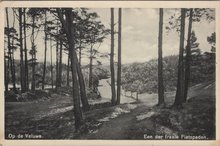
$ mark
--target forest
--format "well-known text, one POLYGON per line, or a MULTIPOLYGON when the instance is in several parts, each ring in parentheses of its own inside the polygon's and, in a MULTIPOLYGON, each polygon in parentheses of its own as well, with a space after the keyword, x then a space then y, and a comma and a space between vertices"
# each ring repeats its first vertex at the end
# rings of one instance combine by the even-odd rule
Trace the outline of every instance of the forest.
POLYGON ((109 18, 106 25, 97 12, 88 8, 5 8, 4 47, 4 72, 5 118, 5 139, 106 139, 110 140, 141 139, 162 139, 195 140, 211 140, 215 139, 216 120, 215 116, 216 108, 215 86, 216 78, 216 35, 215 31, 208 32, 205 39, 201 41, 200 36, 195 26, 205 23, 215 23, 215 10, 210 8, 192 8, 170 9, 159 8, 155 10, 158 17, 157 23, 158 27, 155 35, 157 40, 156 48, 157 56, 142 62, 134 61, 127 63, 123 63, 125 46, 123 42, 128 36, 123 35, 123 19, 125 19, 127 10, 123 8, 106 8, 109 18), (178 37, 178 54, 166 55, 165 44, 166 40, 164 36, 174 32, 178 37), (101 47, 108 39, 107 52, 101 47), (201 49, 205 41, 211 48, 201 49), (168 22, 165 21, 164 17, 168 17, 168 22))

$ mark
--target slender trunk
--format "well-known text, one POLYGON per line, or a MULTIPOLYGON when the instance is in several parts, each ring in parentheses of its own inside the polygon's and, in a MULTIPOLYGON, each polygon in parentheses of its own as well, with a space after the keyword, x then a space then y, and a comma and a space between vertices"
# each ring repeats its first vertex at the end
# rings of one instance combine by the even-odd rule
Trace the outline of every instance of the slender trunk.
POLYGON ((183 90, 184 86, 184 82, 183 77, 184 79, 183 72, 184 74, 183 62, 183 58, 184 42, 185 26, 185 13, 186 13, 184 8, 182 8, 181 11, 181 20, 180 37, 180 45, 179 56, 178 67, 178 71, 177 88, 176 95, 174 105, 175 106, 177 107, 182 106, 183 101, 184 97, 183 92, 184 94, 183 90))
POLYGON ((25 86, 24 82, 24 72, 23 57, 23 37, 22 33, 23 35, 22 30, 22 8, 19 8, 19 35, 20 39, 19 37, 20 47, 20 80, 21 88, 21 92, 25 92, 26 87, 25 89, 26 84, 25 86))
MULTIPOLYGON (((8 68, 6 58, 5 56, 4 64, 4 68, 5 68, 4 73, 4 77, 5 91, 7 94, 8 90, 8 68)), ((6 53, 5 51, 5 55, 6 57, 6 53)))
POLYGON ((93 61, 92 54, 93 50, 93 46, 91 43, 90 52, 90 57, 89 70, 89 88, 92 89, 93 87, 93 71, 92 73, 93 67, 93 61))
MULTIPOLYGON (((13 44, 11 44, 11 40, 9 28, 9 22, 8 13, 8 9, 6 8, 7 25, 8 31, 8 35, 7 33, 8 37, 7 36, 8 40, 8 54, 7 52, 8 56, 7 64, 6 67, 8 68, 5 68, 7 76, 6 74, 6 85, 7 87, 10 82, 10 74, 9 76, 10 72, 10 68, 11 70, 11 78, 13 83, 13 72, 14 68, 13 70, 12 57, 12 53, 13 47, 12 49, 13 44)), ((13 41, 13 36, 12 38, 12 43, 13 41)), ((14 90, 15 92, 15 88, 13 88, 14 90)))
POLYGON ((89 105, 87 97, 86 92, 85 84, 83 76, 82 71, 79 64, 76 64, 78 77, 80 88, 81 101, 82 101, 83 108, 85 111, 89 110, 89 105))
POLYGON ((187 43, 186 52, 185 68, 185 79, 184 77, 185 81, 184 94, 184 101, 182 102, 186 102, 188 93, 188 89, 190 77, 190 69, 191 53, 191 41, 190 43, 191 39, 192 27, 192 22, 193 10, 191 7, 190 12, 189 20, 188 33, 187 43))
MULTIPOLYGON (((76 65, 75 61, 74 57, 75 59, 74 51, 73 49, 69 49, 71 64, 72 80, 73 95, 74 109, 75 125, 76 129, 79 129, 81 126, 83 122, 82 113, 80 106, 80 101, 79 84, 77 78, 76 65)), ((71 42, 71 48, 73 47, 74 49, 74 44, 71 42)), ((69 42, 73 40, 72 39, 68 41, 69 42)))
MULTIPOLYGON (((8 8, 7 7, 6 9, 6 13, 7 27, 8 28, 7 35, 8 42, 7 43, 8 51, 7 55, 8 53, 8 61, 6 64, 6 51, 4 57, 5 57, 4 61, 5 75, 5 91, 8 92, 8 88, 9 78, 9 64, 10 58, 9 60, 10 56, 9 58, 11 50, 10 36, 9 25, 8 8), (8 66, 7 64, 8 62, 8 66)), ((12 69, 12 66, 11 67, 12 69)))
POLYGON ((162 49, 163 28, 163 8, 160 8, 160 12, 159 25, 159 29, 158 44, 158 105, 160 105, 164 103, 164 92, 163 77, 163 64, 162 49))
POLYGON ((59 82, 58 83, 59 87, 61 87, 62 81, 62 53, 63 47, 62 49, 63 45, 63 41, 61 39, 60 41, 60 50, 59 54, 60 52, 59 57, 59 82))
MULTIPOLYGON (((81 33, 80 31, 80 35, 79 48, 79 62, 80 63, 76 64, 78 77, 80 88, 81 101, 83 106, 83 110, 86 111, 88 111, 90 107, 89 106, 88 100, 87 97, 85 84, 84 79, 81 68, 81 33)), ((75 28, 74 30, 74 35, 75 33, 75 28)))
POLYGON ((70 56, 68 52, 68 58, 67 71, 67 85, 69 88, 69 78, 70 80, 69 75, 70 61, 70 56))
POLYGON ((50 48, 51 62, 51 68, 50 66, 51 72, 51 80, 52 90, 53 88, 53 68, 52 59, 53 61, 52 55, 53 57, 52 52, 52 40, 50 35, 50 48))
MULTIPOLYGON (((7 53, 8 54, 8 58, 6 66, 6 75, 7 73, 6 77, 6 81, 5 79, 6 83, 5 86, 6 84, 6 93, 8 90, 8 86, 10 82, 10 78, 9 73, 10 75, 10 68, 9 70, 10 66, 10 62, 11 62, 9 55, 10 57, 10 53, 9 50, 10 52, 10 48, 7 53)), ((12 66, 11 67, 12 69, 12 66)))
MULTIPOLYGON (((58 88, 59 85, 59 67, 58 64, 60 64, 58 63, 59 61, 58 61, 59 52, 58 52, 58 45, 60 44, 58 42, 56 42, 57 43, 57 46, 56 46, 56 89, 58 88)), ((58 40, 57 40, 58 41, 58 40)))
MULTIPOLYGON (((15 66, 14 51, 15 51, 12 47, 11 49, 11 71, 12 75, 11 73, 12 77, 13 89, 13 91, 17 91, 16 86, 16 76, 15 71, 16 73, 15 69, 16 71, 15 66)), ((13 12, 13 27, 12 25, 13 29, 15 25, 15 15, 13 12)), ((12 46, 14 46, 14 38, 12 38, 12 46)))
POLYGON ((46 67, 46 63, 47 49, 47 31, 46 33, 47 29, 47 23, 46 25, 47 21, 47 13, 45 10, 45 23, 44 27, 45 35, 45 41, 44 39, 45 43, 44 41, 45 45, 44 58, 43 76, 42 81, 42 89, 44 89, 45 81, 46 67))
MULTIPOLYGON (((12 51, 11 54, 12 52, 11 57, 11 67, 12 77, 13 91, 14 91, 18 90, 16 88, 16 80, 15 67, 15 63, 14 54, 14 50, 10 50, 12 51)), ((12 40, 12 47, 14 43, 14 40, 12 40)))
POLYGON ((81 47, 82 43, 81 39, 82 35, 81 37, 81 31, 80 33, 79 46, 79 64, 81 68, 81 64, 82 52, 82 48, 81 47))
POLYGON ((120 104, 121 86, 121 8, 119 8, 118 15, 118 70, 117 74, 118 72, 117 77, 117 104, 120 104))
POLYGON ((24 8, 23 11, 23 15, 24 15, 23 19, 24 31, 23 29, 24 33, 24 44, 25 58, 25 79, 26 83, 25 81, 26 87, 26 91, 30 90, 29 89, 29 79, 28 75, 29 77, 28 70, 28 62, 27 53, 27 49, 26 34, 26 8, 24 8))
POLYGON ((35 58, 36 60, 35 56, 36 48, 35 49, 35 45, 34 30, 35 32, 34 28, 35 20, 35 16, 32 16, 32 78, 31 91, 34 92, 35 90, 35 65, 36 61, 35 58))
MULTIPOLYGON (((56 45, 56 90, 59 86, 59 41, 57 37, 56 42, 57 40, 56 45)), ((57 35, 59 33, 58 26, 58 20, 57 23, 57 35)))
POLYGON ((81 67, 81 51, 82 51, 80 46, 79 51, 79 64, 81 67))
MULTIPOLYGON (((10 56, 11 60, 11 71, 12 81, 13 87, 13 91, 17 91, 16 86, 16 81, 15 68, 15 64, 14 53, 14 49, 11 49, 11 58, 10 56)), ((14 38, 12 38, 12 46, 14 46, 14 38)))
POLYGON ((111 8, 111 49, 110 58, 110 62, 111 78, 111 84, 112 100, 112 105, 115 105, 116 101, 116 97, 115 84, 115 78, 114 63, 114 8, 111 8))
MULTIPOLYGON (((65 12, 66 17, 67 25, 68 23, 67 28, 64 26, 66 25, 62 26, 67 29, 65 31, 67 35, 67 37, 68 43, 70 48, 69 49, 70 58, 71 62, 72 80, 73 96, 74 107, 75 125, 76 129, 78 129, 82 126, 83 122, 82 112, 80 106, 80 98, 79 87, 79 83, 77 77, 77 63, 78 65, 77 55, 75 51, 75 45, 73 40, 74 40, 73 34, 72 19, 72 9, 66 9, 66 14, 65 12)), ((64 25, 64 22, 63 23, 64 25)))

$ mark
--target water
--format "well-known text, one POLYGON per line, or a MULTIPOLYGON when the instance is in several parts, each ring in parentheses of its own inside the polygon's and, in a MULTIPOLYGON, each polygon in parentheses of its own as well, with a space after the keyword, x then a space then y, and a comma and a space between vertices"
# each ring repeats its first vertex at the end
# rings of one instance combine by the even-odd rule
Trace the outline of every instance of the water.
MULTIPOLYGON (((110 82, 111 84, 110 77, 109 79, 105 79, 99 80, 99 84, 98 89, 102 97, 103 98, 108 99, 106 100, 111 101, 111 89, 110 82)), ((122 94, 123 93, 125 92, 122 90, 121 90, 121 104, 125 103, 129 103, 134 102, 137 100, 127 97, 122 94)), ((117 86, 114 87, 117 89, 117 86)))

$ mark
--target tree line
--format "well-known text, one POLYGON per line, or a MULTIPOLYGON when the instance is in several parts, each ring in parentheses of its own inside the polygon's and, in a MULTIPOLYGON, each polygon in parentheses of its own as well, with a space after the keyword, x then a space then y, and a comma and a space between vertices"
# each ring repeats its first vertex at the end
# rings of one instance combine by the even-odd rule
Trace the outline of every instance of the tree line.
MULTIPOLYGON (((182 104, 186 102, 188 94, 190 75, 191 70, 190 69, 192 57, 191 52, 192 43, 191 39, 192 35, 192 24, 196 22, 200 22, 203 17, 205 17, 205 19, 209 21, 213 21, 215 18, 211 15, 212 9, 204 9, 206 8, 201 9, 195 8, 196 9, 190 8, 191 9, 181 8, 181 12, 180 16, 176 18, 172 15, 169 22, 169 26, 165 27, 168 29, 176 29, 180 34, 179 56, 178 63, 177 85, 175 100, 173 106, 174 107, 182 107, 182 104), (188 34, 186 39, 187 41, 185 52, 186 52, 184 57, 185 29, 185 20, 188 16, 188 34)), ((158 53, 158 105, 160 105, 164 104, 164 93, 163 78, 162 49, 162 45, 163 23, 163 10, 164 9, 160 8, 159 17, 159 22, 158 53)), ((206 39, 210 40, 210 36, 206 39)))
MULTIPOLYGON (((71 9, 73 8, 12 8, 10 13, 13 16, 12 25, 9 21, 9 8, 5 8, 6 16, 5 39, 7 46, 5 44, 5 93, 9 92, 9 83, 11 82, 13 86, 11 90, 14 92, 31 92, 35 93, 36 89, 36 78, 41 77, 40 81, 43 89, 45 89, 45 78, 48 60, 48 45, 50 49, 50 61, 51 83, 53 89, 54 83, 53 78, 54 74, 53 57, 52 53, 55 47, 56 53, 56 58, 55 69, 56 73, 55 82, 55 89, 61 88, 62 76, 62 60, 63 53, 67 53, 68 57, 67 64, 67 86, 71 86, 73 99, 74 108, 75 126, 78 130, 83 124, 83 116, 80 104, 81 103, 84 111, 89 110, 90 107, 86 91, 86 87, 82 70, 81 62, 83 53, 87 55, 89 59, 89 80, 88 89, 95 92, 93 69, 95 59, 99 57, 106 57, 106 54, 101 53, 97 50, 106 37, 111 31, 111 40, 114 40, 115 31, 107 29, 97 18, 100 17, 94 12, 89 12, 89 10, 85 8, 71 9), (43 32, 44 36, 44 52, 43 71, 42 75, 37 74, 36 68, 39 64, 36 54, 39 48, 37 46, 37 39, 40 32, 43 32), (16 49, 19 49, 20 55, 20 89, 16 87, 16 78, 15 61, 14 56, 16 49), (30 48, 27 47, 27 39, 30 38, 30 48), (16 20, 17 21, 19 30, 16 30, 15 25, 16 20), (72 79, 72 85, 70 85, 70 76, 72 79)), ((119 8, 119 23, 118 38, 119 54, 121 51, 121 8, 119 8)), ((114 42, 111 46, 110 63, 114 65, 114 42)), ((115 96, 113 93, 112 100, 112 105, 116 105, 115 96)), ((114 29, 114 19, 112 22, 113 14, 111 17, 111 29, 114 29)), ((118 63, 118 77, 121 75, 120 70, 121 63, 118 63)), ((118 78, 118 92, 120 93, 120 78, 118 78)), ((120 104, 120 95, 119 93, 117 99, 117 104, 120 104)), ((112 83, 112 89, 116 88, 114 83, 112 83)), ((111 75, 112 79, 115 78, 113 73, 111 75)), ((120 62, 120 54, 118 57, 118 62, 120 62)), ((97 61, 97 63, 101 63, 97 61)))

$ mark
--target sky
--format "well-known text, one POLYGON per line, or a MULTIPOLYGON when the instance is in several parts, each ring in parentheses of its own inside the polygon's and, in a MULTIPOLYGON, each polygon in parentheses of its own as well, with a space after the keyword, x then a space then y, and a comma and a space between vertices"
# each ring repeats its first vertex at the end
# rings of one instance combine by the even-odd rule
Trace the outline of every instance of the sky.
MULTIPOLYGON (((158 52, 158 47, 159 15, 159 9, 154 9, 146 8, 148 9, 128 8, 124 8, 122 11, 122 64, 137 62, 145 62, 153 58, 157 58, 158 52)), ((163 41, 163 56, 174 55, 178 54, 179 50, 179 34, 174 31, 166 32, 165 28, 167 25, 168 19, 171 15, 175 13, 179 14, 179 10, 169 9, 164 9, 164 18, 163 41)), ((199 47, 203 52, 210 51, 211 47, 207 40, 207 36, 211 35, 212 32, 215 32, 215 21, 209 22, 203 20, 200 22, 193 23, 193 29, 197 37, 197 42, 200 44, 199 47)), ((99 9, 90 9, 89 11, 93 12, 97 12, 99 16, 99 20, 105 25, 105 27, 110 29, 110 9, 105 8, 99 9)), ((43 33, 39 33, 36 41, 37 45, 37 57, 38 61, 43 61, 44 57, 44 48, 43 33)), ((110 36, 107 37, 98 49, 102 53, 110 53, 110 36)), ((115 32, 118 28, 117 26, 118 18, 118 9, 114 8, 115 20, 115 32)), ((117 33, 115 36, 115 60, 117 63, 117 33)), ((109 64, 109 58, 105 58, 103 59, 98 59, 104 64, 109 64)), ((82 61, 84 65, 88 64, 89 60, 85 57, 82 61)), ((15 58, 19 60, 19 49, 16 52, 15 58)), ((55 46, 53 49, 53 62, 55 62, 55 46)), ((63 60, 64 64, 67 60, 67 56, 68 55, 64 54, 63 60)), ((186 35, 187 33, 187 26, 188 20, 186 19, 186 35)), ((30 41, 28 41, 28 47, 30 47, 30 41)), ((49 50, 47 56, 51 56, 49 50)), ((12 21, 12 17, 10 17, 10 24, 12 21)), ((48 63, 51 58, 48 58, 48 63)), ((17 21, 16 26, 18 29, 17 21)))

